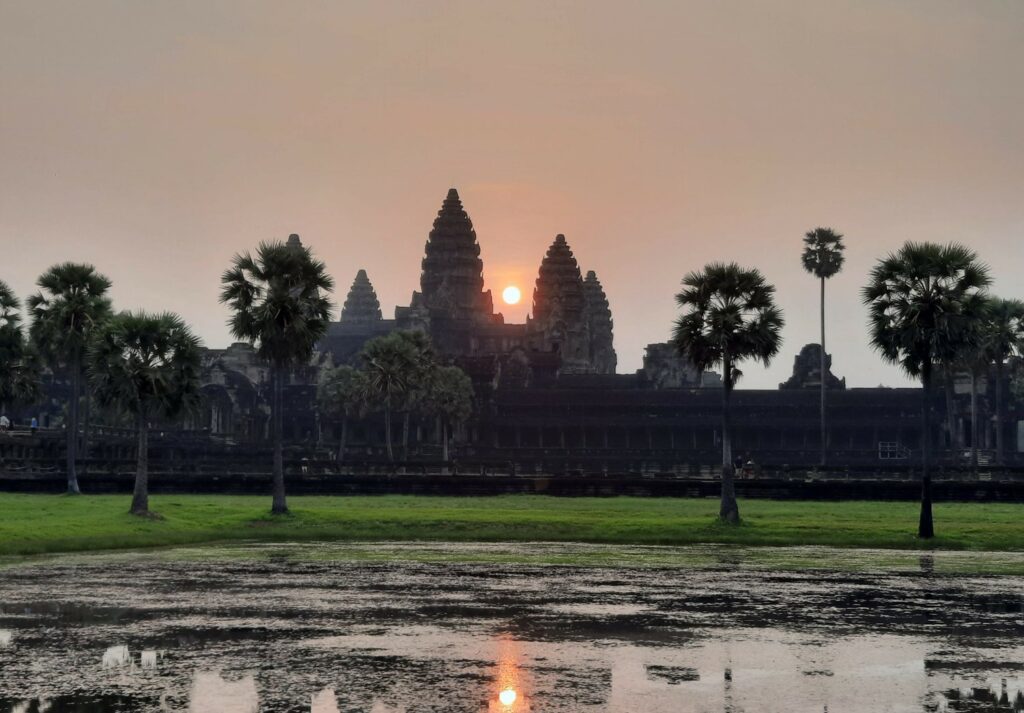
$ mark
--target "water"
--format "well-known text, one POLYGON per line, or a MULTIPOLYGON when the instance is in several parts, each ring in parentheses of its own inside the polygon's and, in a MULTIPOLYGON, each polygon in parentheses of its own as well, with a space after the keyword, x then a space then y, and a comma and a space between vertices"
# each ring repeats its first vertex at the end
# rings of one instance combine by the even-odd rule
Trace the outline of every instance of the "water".
MULTIPOLYGON (((1024 711, 1024 576, 957 574, 977 556, 805 550, 795 560, 787 549, 774 566, 763 550, 620 548, 572 546, 293 546, 243 547, 51 558, 0 567, 0 713, 95 713, 101 711, 189 711, 197 713, 313 712, 408 713, 439 711, 483 713, 640 712, 787 713, 1024 711), (602 561, 602 566, 510 564, 502 560, 602 561)), ((1004 555, 999 563, 1021 572, 1024 555, 1004 555)))

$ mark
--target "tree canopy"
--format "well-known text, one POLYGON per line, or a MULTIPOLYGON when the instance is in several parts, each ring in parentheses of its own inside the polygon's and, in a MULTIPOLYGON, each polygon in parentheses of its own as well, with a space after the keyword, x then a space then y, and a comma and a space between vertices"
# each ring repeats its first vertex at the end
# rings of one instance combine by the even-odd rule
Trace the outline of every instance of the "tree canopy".
POLYGON ((820 278, 829 279, 840 271, 845 260, 844 253, 845 248, 842 235, 829 228, 818 227, 806 233, 804 239, 804 250, 802 254, 802 263, 805 270, 820 278))
POLYGON ((722 364, 725 389, 732 389, 741 373, 732 366, 741 360, 754 359, 767 365, 778 352, 781 344, 781 330, 784 324, 782 313, 774 301, 775 289, 757 269, 745 269, 734 263, 711 263, 702 271, 690 272, 682 281, 684 289, 676 295, 677 304, 686 311, 675 323, 673 342, 678 353, 701 371, 722 364))
POLYGON ((141 412, 147 417, 171 419, 196 408, 199 402, 200 356, 200 342, 178 316, 170 313, 152 314, 141 312, 125 312, 114 316, 96 336, 90 347, 88 370, 91 383, 99 403, 134 413, 141 412))
POLYGON ((30 333, 33 343, 50 363, 71 367, 73 359, 83 356, 93 331, 111 316, 111 305, 107 294, 111 286, 110 280, 88 264, 67 262, 52 266, 36 280, 40 291, 28 298, 28 306, 32 319, 30 333))
POLYGON ((248 253, 236 255, 231 266, 222 276, 221 301, 229 305, 233 313, 228 324, 234 337, 253 343, 259 356, 271 364, 282 366, 306 361, 311 357, 316 344, 325 335, 330 320, 332 305, 327 296, 333 289, 334 284, 323 262, 314 258, 310 250, 296 241, 289 244, 278 241, 260 243, 254 256, 248 253))
POLYGON ((908 242, 896 252, 879 261, 870 274, 869 283, 863 290, 863 299, 869 310, 871 344, 886 360, 900 365, 909 376, 917 377, 936 360, 955 356, 984 311, 987 298, 986 290, 990 283, 987 267, 979 262, 975 252, 959 244, 944 245, 908 242))

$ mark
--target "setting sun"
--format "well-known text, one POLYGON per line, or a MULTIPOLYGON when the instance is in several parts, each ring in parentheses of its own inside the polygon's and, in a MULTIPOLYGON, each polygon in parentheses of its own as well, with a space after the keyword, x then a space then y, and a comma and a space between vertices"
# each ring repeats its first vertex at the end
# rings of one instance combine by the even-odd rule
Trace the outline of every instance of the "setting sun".
POLYGON ((517 696, 515 689, 505 689, 500 692, 499 697, 499 701, 506 706, 510 706, 515 703, 517 696))
POLYGON ((518 287, 510 285, 503 290, 502 295, 503 300, 506 304, 511 305, 518 304, 521 298, 521 292, 518 287))

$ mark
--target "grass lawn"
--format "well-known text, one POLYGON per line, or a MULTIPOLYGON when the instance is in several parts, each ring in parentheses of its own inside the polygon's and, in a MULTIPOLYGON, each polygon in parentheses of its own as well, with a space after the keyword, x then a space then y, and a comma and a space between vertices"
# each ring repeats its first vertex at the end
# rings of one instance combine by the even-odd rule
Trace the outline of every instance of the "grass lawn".
POLYGON ((926 542, 916 539, 917 503, 860 501, 842 502, 741 500, 742 526, 732 527, 716 523, 718 502, 714 499, 592 498, 561 498, 521 495, 487 497, 367 496, 344 497, 314 496, 289 498, 290 515, 278 517, 269 516, 270 496, 164 495, 151 497, 151 507, 162 519, 144 519, 128 515, 130 496, 69 496, 0 493, 0 556, 252 540, 270 542, 313 540, 337 541, 566 542, 661 545, 728 543, 747 545, 827 545, 845 547, 925 549, 1024 550, 1024 504, 942 503, 935 505, 936 539, 926 542))

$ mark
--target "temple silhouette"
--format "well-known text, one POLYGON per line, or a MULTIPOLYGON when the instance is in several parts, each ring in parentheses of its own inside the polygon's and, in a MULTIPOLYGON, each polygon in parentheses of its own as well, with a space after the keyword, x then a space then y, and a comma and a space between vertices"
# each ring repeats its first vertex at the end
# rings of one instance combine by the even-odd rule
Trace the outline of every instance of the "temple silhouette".
POLYGON ((409 305, 396 307, 393 319, 385 319, 367 272, 359 270, 345 300, 339 321, 333 324, 320 350, 337 363, 353 363, 367 340, 397 329, 426 331, 438 352, 453 359, 480 381, 495 379, 501 383, 531 384, 534 374, 615 374, 617 360, 613 345, 613 322, 607 298, 593 270, 584 279, 576 259, 564 235, 557 236, 540 263, 532 304, 532 314, 523 325, 506 323, 501 313, 495 313, 491 291, 484 289, 483 264, 475 230, 455 188, 448 191, 425 245, 419 291, 413 291, 409 305))
MULTIPOLYGON (((317 372, 328 365, 357 364, 366 341, 397 329, 427 332, 439 354, 471 375, 477 396, 473 420, 460 432, 460 452, 464 458, 515 464, 529 472, 566 471, 674 472, 685 464, 716 464, 720 459, 720 375, 696 371, 668 342, 646 345, 642 368, 631 374, 616 373, 612 309, 594 270, 584 274, 565 235, 557 235, 539 261, 530 314, 524 323, 509 323, 495 310, 491 292, 484 287, 480 242, 456 189, 452 188, 444 199, 425 243, 419 288, 386 319, 368 273, 357 271, 340 310, 310 367, 295 374, 287 395, 286 436, 294 443, 322 442, 334 438, 339 425, 317 418, 313 402, 317 372)), ((908 462, 921 441, 920 392, 917 388, 846 389, 846 381, 831 372, 831 355, 826 355, 826 374, 820 374, 820 345, 808 344, 795 356, 792 376, 775 390, 738 390, 734 393, 737 453, 760 465, 814 464, 819 440, 818 391, 823 377, 829 390, 829 446, 835 463, 895 466, 908 462)), ((240 443, 263 438, 268 410, 262 397, 268 376, 247 345, 237 344, 207 353, 207 412, 197 426, 226 441, 240 443)), ((969 441, 971 415, 963 380, 955 385, 952 400, 935 393, 935 409, 955 408, 954 419, 936 419, 933 442, 950 450, 969 441)), ((370 416, 355 426, 351 441, 357 457, 378 458, 384 437, 380 420, 370 416)), ((414 453, 431 454, 431 424, 417 422, 410 437, 414 453)), ((993 447, 991 379, 981 401, 986 421, 979 447, 993 447)), ((1007 443, 1017 444, 1016 431, 1007 434, 1007 443)))
MULTIPOLYGON (((339 313, 308 364, 293 370, 284 391, 283 429, 292 471, 331 461, 343 425, 317 412, 316 391, 322 371, 340 364, 359 365, 361 350, 370 339, 398 330, 417 330, 428 334, 441 361, 459 366, 471 377, 475 395, 472 419, 458 428, 453 458, 478 473, 667 477, 712 477, 721 461, 721 379, 717 373, 697 371, 668 342, 646 345, 641 368, 632 373, 617 373, 613 311, 595 271, 583 271, 566 237, 559 233, 539 259, 530 312, 524 323, 507 323, 484 286, 480 242, 456 189, 444 198, 424 245, 419 288, 387 318, 366 270, 357 270, 339 313)), ((831 371, 831 355, 826 354, 826 374, 820 374, 820 345, 808 344, 794 358, 792 375, 776 389, 737 389, 733 395, 733 451, 746 463, 740 477, 819 464, 819 389, 823 377, 829 391, 828 446, 832 468, 903 473, 911 490, 914 453, 921 445, 920 388, 851 388, 831 371)), ((166 424, 153 435, 153 470, 190 468, 195 472, 260 472, 266 463, 270 409, 270 373, 249 344, 237 343, 203 352, 202 408, 184 422, 166 424)), ((929 398, 934 412, 932 440, 940 461, 951 467, 964 467, 964 449, 970 447, 971 418, 979 419, 980 463, 990 464, 996 429, 993 374, 982 380, 977 412, 972 414, 966 377, 953 373, 929 398)), ((58 374, 50 376, 45 404, 37 409, 43 429, 39 438, 0 443, 0 458, 9 463, 57 463, 65 439, 45 429, 62 424, 61 410, 67 387, 58 374)), ((382 416, 371 413, 348 424, 346 469, 365 474, 389 472, 382 416)), ((135 442, 131 429, 97 424, 82 435, 95 471, 115 474, 131 459, 135 442)), ((425 473, 442 457, 436 419, 410 413, 399 444, 402 463, 420 463, 425 473)), ((1007 465, 1024 464, 1024 412, 1019 398, 1012 398, 1004 426, 1007 465)))

